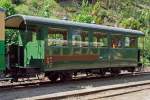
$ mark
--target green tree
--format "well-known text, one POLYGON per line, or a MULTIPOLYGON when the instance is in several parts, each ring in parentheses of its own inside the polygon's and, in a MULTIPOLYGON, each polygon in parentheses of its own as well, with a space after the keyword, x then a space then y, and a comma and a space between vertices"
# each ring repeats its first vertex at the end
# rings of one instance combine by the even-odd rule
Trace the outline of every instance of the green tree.
POLYGON ((123 26, 125 28, 137 29, 137 31, 140 27, 140 22, 132 17, 131 18, 125 19, 124 18, 121 22, 121 26, 123 26))
POLYGON ((6 12, 7 16, 15 14, 16 12, 13 5, 12 6, 11 0, 0 0, 0 7, 4 8, 5 10, 6 8, 6 12))
POLYGON ((142 25, 142 27, 147 27, 149 29, 148 27, 150 27, 150 10, 142 10, 140 14, 139 20, 142 25))
POLYGON ((91 23, 94 19, 91 14, 91 11, 92 7, 88 2, 87 0, 83 0, 81 5, 80 8, 80 12, 78 12, 73 16, 73 20, 80 22, 91 23))

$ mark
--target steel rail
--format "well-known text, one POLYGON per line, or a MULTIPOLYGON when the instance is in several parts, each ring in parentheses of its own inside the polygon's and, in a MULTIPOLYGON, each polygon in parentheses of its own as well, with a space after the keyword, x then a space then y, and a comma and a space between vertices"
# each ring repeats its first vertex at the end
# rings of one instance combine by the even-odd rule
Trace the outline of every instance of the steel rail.
MULTIPOLYGON (((5 85, 0 85, 0 91, 8 90, 13 89, 17 89, 28 88, 41 87, 39 86, 43 87, 41 86, 47 86, 48 85, 61 83, 61 81, 58 81, 54 83, 52 83, 48 80, 43 80, 45 81, 41 80, 43 81, 32 82, 32 81, 27 82, 23 82, 11 83, 7 85, 5 83, 1 83, 5 85)), ((100 79, 107 79, 114 78, 115 79, 119 77, 129 77, 136 76, 145 75, 149 75, 150 73, 150 72, 137 72, 133 74, 129 73, 125 74, 121 74, 118 76, 112 77, 108 75, 109 76, 103 77, 98 77, 94 76, 82 77, 76 78, 69 81, 67 81, 64 83, 78 81, 85 80, 100 79)))
MULTIPOLYGON (((36 100, 58 100, 65 99, 69 100, 69 98, 76 98, 77 96, 79 99, 82 95, 83 98, 84 95, 84 97, 88 95, 93 95, 98 93, 99 94, 102 92, 106 92, 112 90, 116 90, 116 91, 120 89, 123 89, 135 87, 147 85, 149 86, 149 88, 145 88, 148 89, 150 89, 150 88, 149 83, 150 85, 150 80, 146 81, 136 82, 134 82, 127 84, 119 84, 110 86, 98 87, 90 89, 79 90, 64 92, 51 94, 39 96, 31 97, 27 99, 36 100)), ((88 98, 88 100, 98 99, 102 98, 106 98, 114 96, 116 96, 129 93, 134 92, 141 91, 145 89, 135 89, 136 90, 122 92, 120 93, 107 95, 101 96, 100 95, 98 97, 88 98)))

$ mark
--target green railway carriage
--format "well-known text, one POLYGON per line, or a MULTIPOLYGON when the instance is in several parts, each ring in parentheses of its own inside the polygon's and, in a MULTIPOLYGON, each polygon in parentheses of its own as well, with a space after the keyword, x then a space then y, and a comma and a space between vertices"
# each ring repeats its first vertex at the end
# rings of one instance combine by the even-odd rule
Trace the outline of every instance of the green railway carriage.
POLYGON ((52 19, 39 17, 22 15, 13 15, 5 19, 5 28, 13 30, 19 30, 18 34, 18 41, 19 41, 17 45, 12 44, 8 46, 7 55, 7 69, 12 70, 11 72, 13 77, 17 77, 21 76, 26 73, 31 73, 33 69, 35 73, 44 72, 46 76, 48 76, 53 82, 59 77, 63 79, 74 74, 78 72, 95 73, 103 75, 107 72, 118 74, 122 70, 126 70, 130 72, 133 72, 135 68, 139 67, 140 63, 140 51, 138 47, 138 39, 144 36, 144 33, 136 30, 126 29, 114 27, 92 24, 82 23, 63 20, 52 19))

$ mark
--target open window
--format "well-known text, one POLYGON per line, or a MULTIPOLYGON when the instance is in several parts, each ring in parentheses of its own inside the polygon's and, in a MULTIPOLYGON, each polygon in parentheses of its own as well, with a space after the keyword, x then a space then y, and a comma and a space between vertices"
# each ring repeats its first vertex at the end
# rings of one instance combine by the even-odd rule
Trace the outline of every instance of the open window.
POLYGON ((107 34, 99 32, 95 32, 93 38, 93 46, 95 47, 99 47, 97 48, 102 47, 108 47, 108 41, 107 34))
POLYGON ((83 32, 81 33, 82 41, 82 47, 88 47, 88 41, 89 43, 88 34, 87 32, 83 32))
POLYGON ((108 45, 108 40, 107 36, 103 36, 99 38, 98 43, 98 47, 107 47, 108 45))
POLYGON ((72 45, 77 47, 81 47, 81 41, 82 43, 81 39, 81 35, 79 34, 75 34, 77 35, 72 35, 72 45))
POLYGON ((112 35, 111 38, 111 47, 114 48, 122 48, 123 42, 122 36, 120 35, 112 35))
POLYGON ((126 36, 125 39, 125 48, 136 48, 137 46, 137 37, 131 36, 126 36))
POLYGON ((88 33, 80 30, 75 30, 72 35, 72 46, 77 47, 88 47, 88 33))
POLYGON ((67 30, 63 29, 51 28, 50 30, 49 28, 48 41, 48 46, 67 46, 68 42, 67 41, 67 33, 68 35, 67 30))

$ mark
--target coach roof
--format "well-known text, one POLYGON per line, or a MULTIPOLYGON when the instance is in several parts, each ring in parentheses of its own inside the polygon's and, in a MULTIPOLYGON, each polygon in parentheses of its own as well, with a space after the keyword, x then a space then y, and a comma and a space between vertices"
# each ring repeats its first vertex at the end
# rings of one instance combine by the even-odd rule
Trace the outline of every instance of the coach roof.
POLYGON ((107 26, 94 24, 84 23, 70 21, 66 20, 62 20, 47 18, 34 16, 30 16, 17 14, 18 15, 13 15, 6 18, 6 22, 5 24, 6 28, 20 28, 20 25, 25 25, 25 27, 28 27, 28 25, 37 25, 42 26, 40 25, 46 26, 44 25, 49 26, 57 25, 55 26, 61 26, 81 28, 81 29, 83 28, 90 29, 96 31, 94 30, 99 30, 104 32, 115 33, 133 34, 138 35, 144 35, 144 33, 140 31, 130 29, 126 29, 122 28, 114 27, 107 26))

